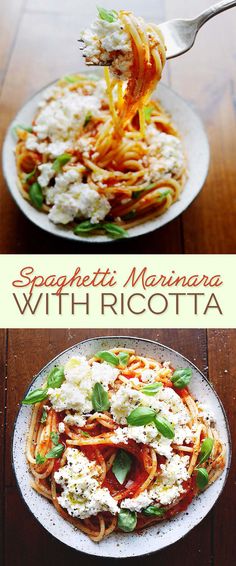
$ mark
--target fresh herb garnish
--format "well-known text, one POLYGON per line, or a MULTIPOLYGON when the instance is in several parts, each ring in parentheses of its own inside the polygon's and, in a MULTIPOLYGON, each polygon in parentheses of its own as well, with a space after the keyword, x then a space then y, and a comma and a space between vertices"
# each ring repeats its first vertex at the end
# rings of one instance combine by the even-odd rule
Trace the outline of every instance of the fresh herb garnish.
POLYGON ((123 228, 113 223, 103 223, 102 227, 109 235, 115 238, 119 238, 127 236, 127 231, 123 228))
POLYGON ((114 10, 108 10, 104 8, 98 6, 97 8, 100 19, 104 20, 110 23, 113 23, 118 17, 118 13, 114 10))
POLYGON ((92 113, 90 112, 88 112, 85 119, 83 126, 84 128, 88 125, 92 118, 92 113))
POLYGON ((88 220, 82 222, 78 224, 77 225, 74 230, 74 234, 78 235, 82 233, 85 233, 97 230, 103 230, 110 235, 115 238, 118 238, 123 237, 127 235, 127 231, 123 228, 115 224, 111 223, 101 223, 93 224, 88 220))
POLYGON ((171 192, 172 191, 168 189, 168 190, 163 191, 158 194, 156 198, 158 202, 164 200, 164 198, 166 198, 171 192))
POLYGON ((46 389, 36 389, 36 390, 29 392, 23 400, 22 403, 24 405, 28 405, 35 404, 44 400, 48 397, 48 390, 46 389))
POLYGON ((133 219, 136 215, 137 214, 135 210, 132 210, 123 216, 122 217, 123 220, 128 221, 133 219))
POLYGON ((166 438, 171 439, 173 439, 175 435, 173 426, 172 426, 166 418, 161 416, 162 415, 156 415, 153 421, 159 433, 166 438))
POLYGON ((118 356, 117 356, 119 361, 119 365, 123 368, 126 367, 129 361, 130 355, 126 352, 119 352, 118 356))
POLYGON ((132 198, 136 199, 143 195, 147 191, 151 190, 156 187, 156 183, 153 183, 148 185, 139 191, 134 191, 132 194, 132 198))
POLYGON ((93 409, 96 411, 101 412, 106 411, 109 409, 110 405, 107 391, 104 388, 101 384, 97 382, 94 386, 92 392, 92 401, 93 409))
POLYGON ((210 456, 213 448, 214 442, 213 438, 207 437, 209 438, 205 438, 201 445, 201 447, 199 457, 198 466, 205 462, 210 456))
POLYGON ((162 383, 160 382, 156 382, 148 384, 143 387, 142 386, 141 392, 145 394, 150 396, 154 396, 162 387, 162 383))
POLYGON ((64 446, 63 444, 59 444, 55 446, 46 454, 46 458, 49 459, 60 458, 64 450, 64 446))
POLYGON ((192 369, 190 368, 182 368, 184 369, 179 369, 175 370, 171 378, 171 380, 175 387, 179 389, 185 388, 189 383, 192 377, 192 369))
POLYGON ((165 508, 158 507, 153 505, 150 505, 145 509, 141 512, 145 515, 148 516, 153 516, 162 517, 165 513, 166 512, 165 508))
POLYGON ((63 153, 65 154, 62 154, 56 158, 52 165, 52 167, 56 173, 60 173, 63 166, 67 164, 72 158, 72 155, 68 153, 63 153))
POLYGON ((42 413, 42 415, 40 421, 40 423, 44 424, 46 422, 47 418, 47 411, 44 407, 42 413))
POLYGON ((87 432, 82 430, 80 430, 80 434, 85 437, 89 438, 90 436, 91 435, 87 432))
POLYGON ((79 235, 77 234, 89 232, 102 228, 102 224, 101 223, 93 224, 88 220, 83 222, 82 222, 76 226, 74 230, 74 234, 79 235))
POLYGON ((65 379, 64 370, 63 366, 55 366, 49 373, 47 379, 47 387, 50 388, 57 389, 55 388, 60 388, 65 379))
POLYGON ((40 454, 39 452, 36 456, 36 464, 39 465, 43 464, 45 461, 45 457, 40 455, 40 454))
POLYGON ((30 199, 33 205, 37 208, 42 208, 43 202, 43 198, 42 189, 39 183, 37 181, 30 186, 29 193, 30 199))
POLYGON ((32 179, 34 176, 36 172, 36 166, 31 172, 25 175, 24 179, 24 183, 28 183, 28 181, 32 179))
POLYGON ((59 433, 55 432, 51 432, 50 435, 52 441, 55 446, 57 446, 59 443, 59 433))
POLYGON ((209 476, 207 470, 204 468, 198 468, 197 470, 197 474, 196 479, 197 487, 201 490, 203 490, 207 485, 209 481, 209 476))
POLYGON ((97 358, 103 360, 110 364, 115 366, 119 365, 119 357, 115 354, 111 352, 107 351, 100 351, 95 354, 96 359, 97 358))
POLYGON ((130 455, 122 449, 118 451, 118 452, 113 463, 112 470, 113 473, 118 481, 121 485, 124 484, 126 478, 131 468, 132 463, 132 459, 130 455))
POLYGON ((135 528, 137 524, 137 516, 136 512, 131 512, 130 510, 126 509, 121 509, 118 516, 118 526, 122 531, 127 532, 132 532, 135 528))
POLYGON ((151 116, 154 109, 154 107, 150 106, 148 106, 144 108, 144 116, 147 123, 150 123, 151 121, 151 116))
POLYGON ((68 75, 64 77, 64 80, 69 83, 74 83, 78 82, 79 79, 78 78, 76 75, 68 75))
POLYGON ((141 406, 136 408, 128 415, 127 419, 127 423, 132 426, 141 426, 149 424, 154 421, 156 414, 155 410, 151 408, 147 407, 141 407, 141 406))
POLYGON ((21 130, 25 131, 29 133, 32 133, 33 131, 32 127, 29 126, 29 127, 18 124, 14 126, 12 130, 15 136, 18 137, 17 130, 21 130))

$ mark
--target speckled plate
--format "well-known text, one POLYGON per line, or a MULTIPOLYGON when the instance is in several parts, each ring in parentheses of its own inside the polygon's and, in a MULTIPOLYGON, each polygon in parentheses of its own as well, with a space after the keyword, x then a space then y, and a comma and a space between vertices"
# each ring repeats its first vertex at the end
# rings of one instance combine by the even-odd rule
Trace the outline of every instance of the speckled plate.
MULTIPOLYGON (((159 99, 164 107, 170 114, 182 137, 188 161, 188 179, 179 200, 175 203, 161 216, 129 229, 128 238, 135 237, 155 230, 173 220, 187 208, 201 190, 207 175, 209 163, 209 147, 207 137, 200 119, 188 103, 167 86, 161 83, 153 97, 159 99)), ((17 184, 17 175, 14 152, 16 141, 12 132, 14 125, 19 124, 31 124, 39 102, 49 85, 35 94, 20 110, 9 127, 6 136, 3 148, 3 173, 9 189, 15 201, 26 217, 39 227, 56 236, 60 236, 71 240, 84 241, 91 243, 113 242, 114 240, 106 235, 97 235, 91 234, 83 236, 76 236, 71 229, 53 223, 48 219, 48 215, 39 211, 23 198, 19 191, 17 184)))
POLYGON ((42 369, 31 384, 29 390, 40 387, 50 369, 56 364, 64 364, 73 355, 84 355, 89 358, 97 351, 118 346, 134 348, 139 355, 150 356, 165 361, 170 361, 174 367, 190 366, 193 371, 193 376, 190 389, 195 397, 208 405, 215 415, 218 431, 222 440, 226 447, 226 467, 220 478, 203 493, 192 502, 187 511, 180 514, 169 522, 163 521, 157 525, 151 526, 140 533, 116 533, 98 543, 94 543, 84 534, 77 530, 59 515, 52 504, 33 490, 30 486, 31 475, 28 468, 23 447, 28 432, 31 415, 31 408, 26 406, 20 408, 15 424, 13 439, 13 465, 19 489, 26 504, 34 516, 49 533, 65 544, 75 549, 91 555, 118 558, 133 557, 152 553, 174 543, 184 536, 203 519, 212 508, 222 491, 226 481, 230 464, 231 454, 230 434, 226 415, 217 394, 204 376, 191 362, 175 351, 161 344, 144 339, 118 336, 120 337, 105 337, 86 340, 70 348, 59 355, 42 369))

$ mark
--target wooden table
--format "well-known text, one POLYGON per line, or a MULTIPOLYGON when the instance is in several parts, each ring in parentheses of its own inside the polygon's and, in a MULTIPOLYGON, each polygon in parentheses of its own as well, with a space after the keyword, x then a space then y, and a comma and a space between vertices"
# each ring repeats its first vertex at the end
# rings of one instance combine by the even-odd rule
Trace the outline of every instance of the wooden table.
MULTIPOLYGON (((236 49, 235 29, 236 9, 232 9, 213 19, 201 30, 194 48, 187 54, 168 64, 163 79, 198 109, 207 129, 211 148, 211 164, 208 178, 203 190, 196 200, 182 216, 154 233, 128 242, 116 242, 109 246, 70 243, 44 233, 28 221, 17 208, 1 179, 1 212, 0 253, 111 253, 148 253, 234 253, 236 249, 236 232, 235 228, 236 208, 235 191, 236 169, 236 138, 235 134, 236 84, 235 71, 236 49)), ((57 77, 84 68, 76 42, 80 30, 94 20, 96 0, 1 0, 0 64, 1 112, 0 138, 4 136, 8 124, 25 100, 38 90, 57 77)), ((191 17, 212 4, 214 0, 124 0, 102 0, 102 6, 130 9, 150 20, 160 21, 176 17, 191 17)))
MULTIPOLYGON (((80 561, 86 566, 95 563, 95 559, 78 554, 49 536, 36 521, 25 506, 17 490, 11 466, 11 439, 14 421, 21 399, 34 374, 51 359, 63 350, 81 340, 98 335, 111 335, 113 330, 11 330, 0 334, 0 363, 3 377, 8 376, 0 381, 0 459, 4 461, 3 476, 0 481, 1 496, 5 498, 5 503, 1 502, 3 513, 3 524, 0 531, 3 542, 0 547, 5 559, 0 555, 0 563, 4 566, 42 566, 49 564, 77 566, 80 561)), ((236 470, 236 461, 234 457, 226 487, 215 507, 207 517, 191 532, 183 539, 168 549, 150 557, 135 559, 135 565, 140 566, 145 565, 154 566, 157 562, 162 566, 231 566, 235 547, 235 537, 234 530, 236 518, 235 478, 236 470)), ((202 330, 131 330, 117 330, 120 335, 135 335, 157 340, 181 352, 196 364, 210 378, 222 400, 230 422, 231 432, 234 438, 236 427, 235 395, 236 331, 202 330)), ((111 560, 97 560, 98 565, 111 564, 111 560)), ((22 439, 22 450, 24 450, 24 439, 22 439)))

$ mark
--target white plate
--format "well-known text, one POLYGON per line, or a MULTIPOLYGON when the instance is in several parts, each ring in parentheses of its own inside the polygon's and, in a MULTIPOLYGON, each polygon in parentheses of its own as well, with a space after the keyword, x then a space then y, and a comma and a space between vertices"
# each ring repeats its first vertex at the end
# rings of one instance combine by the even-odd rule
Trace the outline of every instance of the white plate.
MULTIPOLYGON (((161 83, 153 97, 159 99, 166 110, 171 114, 173 121, 180 133, 183 140, 188 162, 188 179, 179 200, 170 207, 163 215, 158 218, 150 220, 138 226, 129 229, 128 238, 135 237, 155 230, 168 223, 182 213, 190 204, 201 190, 207 175, 209 164, 209 147, 207 137, 200 119, 188 103, 168 87, 161 83)), ((36 94, 23 106, 14 119, 7 132, 3 148, 3 171, 6 182, 13 197, 19 207, 28 219, 41 228, 54 235, 73 240, 79 240, 93 243, 110 242, 115 241, 106 235, 76 236, 71 229, 51 223, 47 215, 39 211, 23 198, 19 191, 17 184, 17 175, 14 152, 16 141, 11 129, 17 124, 31 124, 39 102, 49 85, 36 94)))
POLYGON ((36 492, 30 486, 31 475, 28 469, 23 444, 28 432, 32 409, 26 406, 21 406, 16 420, 13 439, 13 464, 19 489, 25 502, 33 514, 48 532, 65 544, 75 549, 91 555, 117 558, 132 557, 148 554, 164 548, 180 539, 185 535, 203 519, 211 509, 218 498, 224 486, 229 471, 231 452, 230 435, 226 415, 217 394, 202 373, 190 362, 180 354, 173 350, 158 343, 144 339, 118 336, 120 337, 105 337, 86 340, 66 350, 44 367, 35 378, 30 386, 29 390, 40 387, 44 381, 47 374, 54 365, 63 364, 73 355, 84 355, 89 358, 97 351, 118 346, 134 348, 138 354, 171 362, 174 367, 190 366, 193 371, 190 389, 194 396, 208 405, 215 415, 219 435, 226 447, 226 467, 220 478, 203 493, 194 500, 185 512, 181 513, 170 521, 164 521, 156 525, 149 527, 140 533, 114 533, 99 543, 92 542, 88 537, 62 518, 51 503, 36 492))

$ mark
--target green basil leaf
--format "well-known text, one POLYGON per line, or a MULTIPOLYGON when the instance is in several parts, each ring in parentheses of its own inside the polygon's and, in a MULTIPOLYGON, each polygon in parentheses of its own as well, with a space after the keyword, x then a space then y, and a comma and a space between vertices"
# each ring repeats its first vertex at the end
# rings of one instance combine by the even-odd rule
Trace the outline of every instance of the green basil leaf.
POLYGON ((51 432, 50 436, 54 445, 57 446, 59 443, 59 433, 53 432, 51 432))
POLYGON ((40 423, 44 424, 46 422, 47 418, 47 412, 45 408, 43 408, 42 415, 40 421, 40 423))
POLYGON ((103 388, 102 384, 98 383, 95 383, 95 384, 92 391, 92 402, 93 408, 95 411, 102 412, 108 410, 110 406, 108 395, 107 391, 103 388))
POLYGON ((91 120, 92 118, 92 113, 90 112, 88 112, 85 119, 83 126, 83 128, 85 128, 91 120))
POLYGON ((107 351, 101 351, 99 352, 98 352, 94 355, 99 359, 101 359, 112 365, 116 366, 119 365, 119 358, 114 353, 107 351))
POLYGON ((29 193, 30 199, 33 205, 37 208, 42 208, 43 202, 43 198, 42 189, 39 183, 37 181, 30 186, 29 193))
POLYGON ((135 528, 137 524, 137 516, 136 512, 131 512, 130 510, 126 509, 121 509, 118 516, 118 526, 122 531, 127 532, 132 532, 135 528))
POLYGON ((121 352, 118 354, 119 364, 121 367, 126 367, 129 361, 130 355, 128 353, 124 352, 121 352))
POLYGON ((60 388, 65 379, 64 371, 64 367, 62 366, 57 366, 53 368, 48 375, 47 380, 47 387, 55 389, 56 388, 60 388))
POLYGON ((80 434, 85 437, 88 437, 89 439, 90 435, 88 432, 82 430, 80 430, 80 434))
POLYGON ((165 508, 158 507, 153 505, 150 505, 145 509, 141 512, 145 515, 148 516, 153 516, 162 517, 165 513, 166 512, 165 508))
POLYGON ((60 458, 62 454, 64 451, 64 445, 62 444, 58 444, 58 445, 53 447, 46 455, 46 458, 49 459, 60 458))
POLYGON ((140 406, 135 409, 128 415, 127 419, 127 423, 132 426, 141 426, 149 424, 153 421, 156 415, 154 409, 147 407, 142 407, 140 406))
POLYGON ((160 201, 165 200, 163 199, 171 193, 171 190, 166 190, 164 191, 159 193, 161 194, 157 195, 157 201, 160 201))
POLYGON ((201 445, 198 464, 199 465, 205 462, 209 457, 212 451, 214 443, 214 441, 212 438, 208 437, 209 438, 205 438, 201 445))
POLYGON ((209 481, 209 476, 207 470, 204 468, 198 468, 197 470, 197 474, 196 479, 197 487, 201 490, 203 490, 207 485, 209 481))
POLYGON ((132 194, 132 198, 136 199, 137 198, 143 195, 145 192, 150 190, 156 187, 156 183, 151 183, 153 184, 150 184, 143 188, 142 190, 138 191, 134 191, 132 194))
POLYGON ((179 389, 185 388, 189 383, 192 377, 192 369, 190 368, 181 368, 176 370, 175 370, 171 378, 171 380, 175 387, 179 389))
POLYGON ((46 389, 36 389, 36 390, 29 392, 23 400, 22 403, 24 405, 28 405, 35 404, 44 400, 48 397, 48 390, 46 389))
POLYGON ((72 158, 72 155, 68 153, 63 153, 65 154, 62 154, 56 158, 52 165, 52 167, 56 173, 59 173, 64 165, 68 163, 72 158))
POLYGON ((101 223, 93 224, 88 220, 83 222, 82 222, 76 226, 74 230, 74 234, 78 235, 78 234, 92 231, 103 228, 101 223))
POLYGON ((154 109, 154 107, 148 107, 148 106, 144 108, 144 116, 147 123, 150 123, 151 121, 151 116, 154 109))
POLYGON ((40 454, 39 452, 36 456, 36 464, 39 465, 44 463, 45 461, 45 457, 40 455, 40 454))
POLYGON ((16 124, 13 128, 12 130, 15 136, 18 138, 17 130, 20 129, 18 130, 23 130, 29 132, 27 133, 32 133, 33 131, 32 127, 29 127, 18 124, 16 124))
POLYGON ((124 483, 127 476, 131 468, 132 463, 132 459, 130 455, 126 452, 123 450, 119 450, 113 463, 112 470, 113 473, 118 481, 121 485, 124 483))
POLYGON ((34 177, 36 170, 36 166, 31 172, 25 175, 24 179, 24 183, 26 183, 34 177))
POLYGON ((123 216, 122 217, 123 220, 128 221, 133 219, 136 215, 137 214, 135 210, 131 210, 131 211, 123 216))
POLYGON ((148 384, 143 387, 142 386, 141 392, 145 394, 150 396, 154 396, 162 387, 162 383, 160 382, 156 382, 148 384))
POLYGON ((175 435, 173 426, 172 426, 166 418, 161 416, 162 415, 156 415, 154 419, 154 423, 159 433, 166 438, 171 439, 173 439, 175 435))
POLYGON ((63 77, 66 82, 70 83, 74 83, 78 82, 79 78, 78 80, 78 76, 74 75, 68 75, 63 77))
POLYGON ((123 228, 122 227, 112 223, 104 223, 102 226, 105 231, 110 235, 115 238, 127 237, 127 231, 123 228))
POLYGON ((106 10, 106 9, 101 7, 97 7, 98 12, 100 19, 104 20, 110 23, 112 23, 117 20, 118 16, 117 12, 114 10, 106 10))

